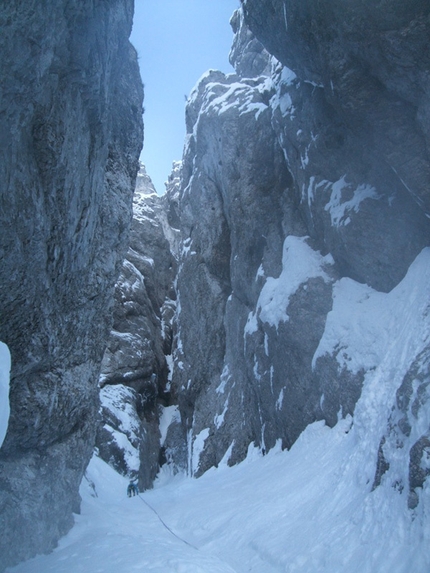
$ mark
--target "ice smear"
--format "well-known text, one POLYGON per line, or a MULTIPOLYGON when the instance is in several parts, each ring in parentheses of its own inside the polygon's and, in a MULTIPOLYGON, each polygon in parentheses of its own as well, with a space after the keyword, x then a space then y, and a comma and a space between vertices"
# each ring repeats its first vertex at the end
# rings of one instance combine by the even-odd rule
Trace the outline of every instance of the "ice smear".
POLYGON ((4 440, 7 430, 10 412, 9 395, 9 385, 10 379, 11 359, 9 349, 5 343, 0 342, 0 448, 4 440))
POLYGON ((204 447, 205 441, 209 435, 209 428, 205 428, 198 434, 194 437, 192 445, 192 451, 191 466, 190 471, 192 476, 198 471, 199 465, 200 456, 203 451, 204 447))
POLYGON ((353 195, 351 199, 343 201, 343 191, 352 189, 350 184, 346 182, 346 175, 339 180, 332 184, 332 190, 330 200, 324 208, 330 213, 332 225, 337 226, 347 226, 350 222, 348 215, 351 211, 358 212, 361 204, 364 200, 369 199, 377 200, 380 197, 375 188, 367 184, 362 184, 353 190, 353 195))
POLYGON ((166 407, 162 407, 159 426, 160 430, 160 445, 163 446, 166 438, 169 426, 173 423, 180 422, 181 418, 178 406, 173 405, 166 407))

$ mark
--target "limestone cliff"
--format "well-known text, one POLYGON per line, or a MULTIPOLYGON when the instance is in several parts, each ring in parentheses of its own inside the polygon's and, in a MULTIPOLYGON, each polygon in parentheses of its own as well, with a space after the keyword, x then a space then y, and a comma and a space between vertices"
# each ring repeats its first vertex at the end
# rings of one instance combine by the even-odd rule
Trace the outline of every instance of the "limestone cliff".
POLYGON ((310 234, 331 251, 342 273, 385 292, 392 289, 404 275, 412 260, 428 241, 427 213, 430 209, 429 181, 430 175, 429 150, 429 96, 428 75, 430 56, 424 46, 429 36, 429 7, 427 2, 390 0, 377 6, 371 0, 360 3, 331 1, 294 3, 275 0, 264 3, 250 1, 244 4, 245 18, 256 35, 277 58, 294 72, 289 81, 278 80, 280 101, 274 115, 274 124, 298 187, 306 219, 310 234), (351 225, 346 213, 367 195, 370 200, 363 204, 351 225), (342 213, 334 212, 343 204, 342 213))
MULTIPOLYGON (((372 2, 292 2, 247 0, 231 21, 236 34, 231 55, 237 75, 208 72, 192 92, 187 105, 187 132, 179 207, 183 241, 178 278, 178 307, 173 386, 178 396, 180 416, 168 431, 166 443, 176 464, 197 475, 224 459, 233 464, 243 459, 251 442, 266 451, 279 440, 288 448, 309 423, 321 419, 334 426, 341 415, 353 414, 363 383, 378 383, 373 374, 384 361, 392 360, 394 390, 386 398, 394 413, 380 420, 381 451, 374 451, 376 485, 395 457, 396 423, 403 440, 401 482, 411 490, 410 506, 415 503, 413 494, 428 474, 419 465, 428 440, 428 428, 423 421, 428 403, 428 371, 426 339, 407 342, 407 359, 392 355, 392 348, 401 346, 401 333, 394 325, 403 323, 396 311, 371 327, 372 304, 378 299, 383 309, 410 286, 408 271, 430 243, 429 204, 429 58, 422 45, 429 35, 429 8, 425 2, 386 2, 372 12, 372 2), (362 347, 354 337, 356 331, 364 335, 362 347)), ((415 308, 427 307, 422 288, 415 308)), ((411 290, 410 300, 419 295, 411 290)))
POLYGON ((113 289, 127 246, 133 191, 142 139, 142 89, 135 51, 129 42, 133 12, 133 0, 94 1, 32 0, 21 3, 5 0, 0 7, 0 54, 2 73, 0 108, 0 226, 0 339, 7 343, 13 355, 10 392, 11 412, 8 432, 0 453, 0 568, 40 552, 50 550, 73 523, 72 512, 79 512, 79 484, 92 452, 99 404, 97 382, 104 349, 110 327, 113 289))

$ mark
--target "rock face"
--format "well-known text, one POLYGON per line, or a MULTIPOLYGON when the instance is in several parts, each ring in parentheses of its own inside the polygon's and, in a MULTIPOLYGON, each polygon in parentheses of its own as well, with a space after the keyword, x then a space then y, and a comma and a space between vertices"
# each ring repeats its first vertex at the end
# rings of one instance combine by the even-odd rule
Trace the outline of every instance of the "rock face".
POLYGON ((158 199, 144 170, 139 175, 129 251, 127 246, 133 188, 141 136, 141 90, 134 52, 128 42, 132 13, 132 1, 93 2, 29 1, 23 8, 8 0, 0 8, 2 64, 1 134, 0 337, 12 351, 10 427, 0 453, 0 569, 39 551, 49 550, 72 523, 72 512, 79 509, 78 487, 94 444, 99 403, 97 383, 101 369, 101 420, 96 435, 100 455, 125 475, 138 478, 141 489, 150 486, 162 459, 197 476, 223 460, 231 464, 242 461, 252 443, 265 452, 279 442, 288 449, 308 424, 321 419, 333 427, 341 417, 353 415, 359 449, 369 443, 374 462, 373 489, 384 483, 407 493, 407 507, 416 511, 429 473, 430 336, 428 287, 430 231, 430 60, 427 44, 430 33, 430 7, 422 0, 355 1, 351 0, 244 0, 231 21, 235 34, 231 58, 237 74, 209 71, 192 92, 186 110, 187 137, 182 164, 175 164, 166 196, 158 199))
POLYGON ((133 0, 67 2, 55 0, 31 1, 20 4, 7 0, 0 6, 2 81, 0 112, 1 231, 0 236, 0 337, 11 349, 12 365, 10 392, 11 412, 8 432, 0 454, 0 569, 55 546, 57 539, 73 525, 72 512, 79 512, 78 488, 93 448, 99 403, 97 383, 102 357, 110 328, 113 288, 127 247, 132 197, 142 139, 142 89, 135 51, 129 42, 133 11, 133 0))
POLYGON ((169 224, 169 211, 165 205, 175 192, 174 177, 171 187, 163 198, 157 195, 145 168, 141 166, 137 179, 136 189, 133 201, 133 220, 129 246, 115 290, 114 323, 103 360, 100 381, 102 388, 102 424, 98 432, 97 443, 101 457, 121 473, 139 479, 139 489, 143 490, 151 486, 159 468, 160 435, 159 430, 159 419, 160 409, 170 405, 170 389, 169 370, 166 358, 171 354, 172 340, 172 321, 176 307, 174 280, 178 268, 174 254, 177 247, 179 231, 169 224), (124 424, 124 417, 131 419, 129 424, 124 424))
MULTIPOLYGON (((173 382, 180 413, 166 434, 167 457, 196 476, 225 459, 230 465, 243 459, 252 443, 267 451, 279 440, 288 448, 309 423, 323 418, 332 427, 340 417, 353 413, 363 385, 389 354, 385 332, 391 328, 400 348, 397 331, 385 316, 379 325, 369 326, 360 313, 372 313, 370 300, 388 308, 405 288, 413 290, 405 276, 414 261, 430 243, 429 58, 422 45, 429 36, 429 7, 424 2, 384 2, 375 10, 372 2, 293 2, 246 0, 231 22, 236 35, 231 56, 237 75, 208 72, 192 92, 186 110, 187 132, 179 207, 183 242, 178 277, 178 309, 173 382), (361 347, 354 338, 355 323, 367 339, 361 347)), ((391 356, 398 386, 387 398, 406 432, 410 424, 421 427, 428 396, 428 372, 423 345, 408 345, 408 360, 391 356)), ((416 429, 404 443, 404 483, 412 484, 410 506, 414 506, 414 494, 427 475, 421 463, 428 446, 428 423, 423 432, 416 429)), ((395 439, 388 415, 380 420, 381 445, 375 453, 375 484, 381 479, 393 456, 395 439)), ((417 308, 425 308, 425 300, 418 299, 417 308)))
POLYGON ((403 277, 412 260, 428 242, 428 226, 425 214, 430 208, 429 182, 430 168, 428 149, 430 128, 428 117, 430 102, 428 79, 430 57, 423 46, 429 33, 429 5, 418 1, 404 3, 392 0, 375 7, 373 2, 324 2, 318 5, 311 1, 298 4, 275 1, 264 3, 248 1, 244 7, 246 20, 262 42, 284 64, 298 75, 282 87, 281 99, 274 120, 303 201, 310 205, 304 211, 310 232, 331 251, 344 274, 384 291, 391 290, 403 277), (363 224, 355 220, 351 226, 343 205, 350 209, 367 196, 366 203, 361 207, 363 224), (292 106, 286 110, 287 100, 292 106))

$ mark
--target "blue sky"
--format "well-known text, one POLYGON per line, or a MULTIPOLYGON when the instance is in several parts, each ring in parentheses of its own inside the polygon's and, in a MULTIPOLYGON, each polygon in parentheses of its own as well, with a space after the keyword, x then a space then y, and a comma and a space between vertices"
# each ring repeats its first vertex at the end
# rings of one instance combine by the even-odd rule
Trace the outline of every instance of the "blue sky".
POLYGON ((145 88, 144 116, 145 132, 145 142, 141 160, 144 162, 158 192, 163 193, 165 189, 164 184, 170 172, 172 162, 177 159, 181 159, 185 132, 185 98, 204 72, 211 68, 218 69, 228 73, 233 71, 228 61, 233 35, 229 22, 232 13, 240 4, 239 0, 135 0, 135 15, 131 40, 138 52, 141 73, 145 88))

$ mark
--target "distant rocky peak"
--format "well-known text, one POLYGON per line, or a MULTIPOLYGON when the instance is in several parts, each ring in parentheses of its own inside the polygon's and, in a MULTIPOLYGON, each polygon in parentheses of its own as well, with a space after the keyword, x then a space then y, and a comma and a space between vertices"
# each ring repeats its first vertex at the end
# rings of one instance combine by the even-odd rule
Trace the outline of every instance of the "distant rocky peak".
POLYGON ((170 195, 173 198, 178 196, 181 184, 182 170, 182 161, 173 161, 172 166, 172 170, 170 174, 166 183, 166 193, 170 195))
POLYGON ((265 49, 258 39, 254 35, 245 23, 242 9, 237 9, 233 14, 230 20, 230 24, 234 33, 234 37, 232 47, 229 56, 230 63, 234 68, 237 74, 242 78, 258 77, 264 75, 269 76, 271 72, 271 56, 265 49))
POLYGON ((160 198, 163 205, 162 217, 160 217, 160 221, 163 226, 165 235, 170 244, 171 252, 178 259, 180 244, 180 223, 179 204, 182 181, 182 161, 174 161, 172 165, 172 170, 166 183, 166 193, 160 198))
POLYGON ((156 190, 151 179, 146 170, 146 166, 141 162, 139 162, 139 171, 137 175, 135 193, 149 195, 153 194, 157 194, 156 190))

